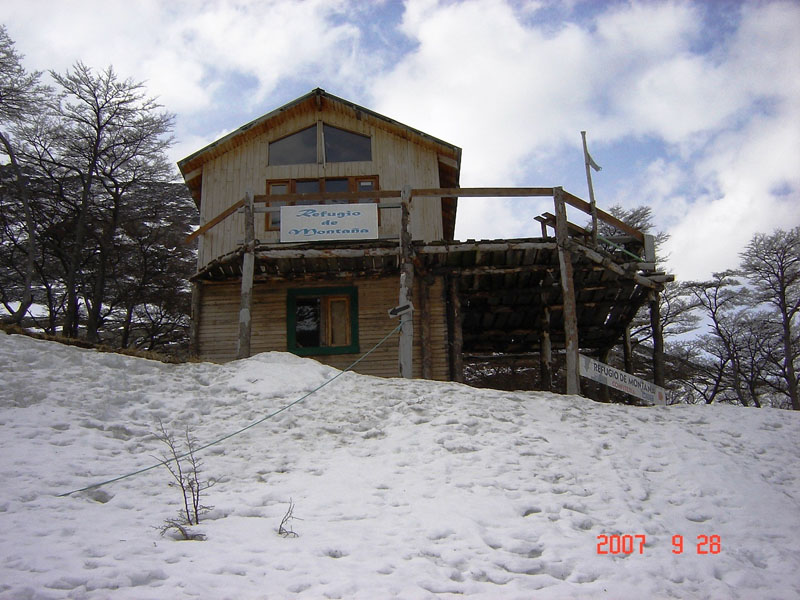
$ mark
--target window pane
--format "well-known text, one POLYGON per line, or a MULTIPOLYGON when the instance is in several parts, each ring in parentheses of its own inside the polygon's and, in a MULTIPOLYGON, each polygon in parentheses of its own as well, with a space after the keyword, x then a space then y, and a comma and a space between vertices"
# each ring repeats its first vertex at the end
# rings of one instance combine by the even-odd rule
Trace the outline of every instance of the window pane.
POLYGON ((296 183, 296 193, 315 193, 320 191, 319 186, 319 180, 298 180, 296 183))
POLYGON ((375 189, 375 182, 372 180, 358 180, 358 191, 370 191, 375 189))
POLYGON ((269 194, 288 194, 288 183, 270 183, 269 194))
POLYGON ((275 165, 307 164, 317 162, 317 142, 316 124, 306 129, 278 140, 269 144, 269 165, 275 165))
POLYGON ((321 346, 321 341, 320 337, 321 327, 320 298, 296 298, 296 328, 295 335, 297 347, 315 348, 321 346))
POLYGON ((327 162, 371 161, 371 141, 370 137, 336 128, 329 125, 323 125, 323 131, 325 143, 325 156, 327 162))
POLYGON ((333 346, 346 346, 350 344, 349 337, 350 326, 349 319, 349 303, 347 298, 330 298, 328 303, 329 309, 328 320, 328 345, 333 346))
MULTIPOLYGON (((280 211, 275 211, 277 212, 267 213, 268 221, 270 230, 280 230, 280 211)), ((283 200, 274 200, 269 203, 270 208, 278 208, 287 205, 287 201, 283 200)))
POLYGON ((349 191, 349 186, 347 178, 333 178, 329 179, 325 179, 325 192, 345 192, 349 191))

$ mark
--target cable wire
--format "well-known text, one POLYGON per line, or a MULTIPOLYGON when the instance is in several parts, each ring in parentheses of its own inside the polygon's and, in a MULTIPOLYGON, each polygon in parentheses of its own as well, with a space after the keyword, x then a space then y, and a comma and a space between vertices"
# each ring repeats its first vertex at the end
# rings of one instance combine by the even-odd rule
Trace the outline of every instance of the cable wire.
MULTIPOLYGON (((352 369, 384 343, 401 328, 402 324, 399 324, 372 348, 347 367, 298 399, 231 433, 196 448, 190 451, 196 453, 218 444, 242 433, 274 417, 303 401, 337 379, 342 375, 352 369)), ((66 497, 73 494, 94 489, 147 472, 189 456, 190 452, 185 453, 138 470, 107 480, 57 495, 57 497, 66 497)))

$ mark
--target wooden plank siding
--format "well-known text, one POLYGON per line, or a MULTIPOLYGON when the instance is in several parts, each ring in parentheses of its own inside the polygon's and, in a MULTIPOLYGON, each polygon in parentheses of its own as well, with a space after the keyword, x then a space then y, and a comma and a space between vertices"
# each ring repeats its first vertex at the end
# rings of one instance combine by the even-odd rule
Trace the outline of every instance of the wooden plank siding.
MULTIPOLYGON (((202 284, 200 319, 198 330, 198 354, 200 359, 223 363, 235 358, 238 333, 239 281, 234 281, 218 284, 202 284)), ((398 320, 389 318, 387 311, 397 304, 398 277, 384 277, 376 279, 362 279, 355 281, 337 281, 335 286, 354 285, 358 290, 359 354, 346 354, 310 357, 343 370, 362 354, 369 350, 398 324, 398 320)), ((253 354, 269 351, 287 351, 287 293, 289 289, 326 287, 322 282, 285 283, 256 282, 253 288, 251 350, 253 354)), ((428 289, 429 300, 432 378, 444 381, 449 380, 448 334, 444 284, 443 277, 437 276, 428 289)), ((386 377, 398 377, 398 338, 397 334, 353 369, 358 373, 386 377)), ((413 377, 422 377, 421 314, 418 310, 414 315, 414 320, 413 377)), ((414 293, 414 306, 421 306, 419 286, 414 293)))
MULTIPOLYGON (((228 151, 205 162, 202 169, 201 223, 206 223, 243 198, 248 190, 259 196, 266 193, 266 181, 276 179, 299 179, 378 175, 380 189, 400 189, 406 185, 421 188, 435 188, 440 185, 438 155, 436 149, 417 143, 408 136, 400 136, 376 125, 374 118, 356 117, 352 109, 336 103, 326 103, 323 111, 317 111, 310 105, 270 124, 270 129, 257 136, 250 136, 228 151), (372 161, 269 166, 269 143, 320 122, 372 137, 372 161)), ((201 236, 198 255, 198 269, 235 249, 243 239, 243 216, 235 213, 201 236)), ((443 239, 441 198, 423 198, 412 203, 411 226, 413 239, 428 241, 443 239)), ((381 210, 380 236, 397 236, 399 231, 399 210, 381 210)), ((256 238, 264 242, 278 242, 279 232, 266 230, 264 217, 256 218, 256 238)), ((382 203, 397 203, 391 199, 383 199, 382 203)))

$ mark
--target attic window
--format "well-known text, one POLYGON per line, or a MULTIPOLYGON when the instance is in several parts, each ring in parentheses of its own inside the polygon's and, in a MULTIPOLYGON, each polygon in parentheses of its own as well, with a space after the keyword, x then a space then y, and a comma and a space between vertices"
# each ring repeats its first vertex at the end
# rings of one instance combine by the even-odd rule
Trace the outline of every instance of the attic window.
POLYGON ((325 124, 323 130, 326 162, 342 162, 371 161, 371 141, 370 137, 341 129, 325 124))
POLYGON ((317 138, 316 125, 310 127, 275 141, 269 144, 269 165, 313 164, 317 163, 317 138))
POLYGON ((364 161, 372 161, 370 136, 349 131, 321 123, 317 124, 269 143, 269 166, 276 166, 302 164, 317 164, 321 158, 324 162, 330 163, 364 161), (318 140, 320 136, 324 139, 322 157, 318 151, 318 140))

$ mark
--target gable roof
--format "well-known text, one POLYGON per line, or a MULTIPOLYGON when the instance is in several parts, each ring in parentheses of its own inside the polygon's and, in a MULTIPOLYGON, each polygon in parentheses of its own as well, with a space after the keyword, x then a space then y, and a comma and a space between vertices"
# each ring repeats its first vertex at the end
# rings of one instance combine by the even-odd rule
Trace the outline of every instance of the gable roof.
POLYGON ((461 148, 344 99, 331 94, 320 88, 316 88, 309 93, 294 100, 252 121, 181 160, 177 164, 195 201, 199 207, 202 181, 202 168, 205 163, 227 152, 254 137, 262 134, 291 114, 305 110, 312 106, 316 109, 324 108, 328 102, 351 110, 356 118, 369 120, 373 125, 436 151, 440 158, 440 169, 444 168, 448 173, 447 179, 452 182, 444 187, 455 187, 459 179, 461 156, 461 148))

